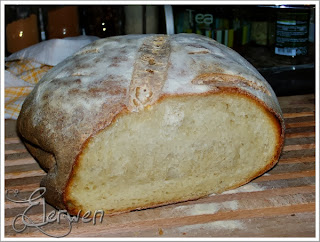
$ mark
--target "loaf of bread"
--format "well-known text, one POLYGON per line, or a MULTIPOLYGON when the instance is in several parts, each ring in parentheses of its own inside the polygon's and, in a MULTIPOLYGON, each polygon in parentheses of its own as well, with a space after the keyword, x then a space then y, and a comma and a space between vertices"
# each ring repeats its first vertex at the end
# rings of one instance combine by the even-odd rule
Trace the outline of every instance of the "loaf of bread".
POLYGON ((44 76, 24 102, 17 124, 19 133, 31 153, 47 173, 40 185, 46 187, 45 200, 59 209, 65 209, 71 214, 100 210, 110 214, 152 207, 194 199, 235 188, 248 182, 267 171, 277 163, 284 141, 284 123, 280 107, 274 92, 258 71, 235 51, 209 38, 193 34, 172 35, 133 35, 112 37, 98 40, 85 47, 53 68, 44 76))

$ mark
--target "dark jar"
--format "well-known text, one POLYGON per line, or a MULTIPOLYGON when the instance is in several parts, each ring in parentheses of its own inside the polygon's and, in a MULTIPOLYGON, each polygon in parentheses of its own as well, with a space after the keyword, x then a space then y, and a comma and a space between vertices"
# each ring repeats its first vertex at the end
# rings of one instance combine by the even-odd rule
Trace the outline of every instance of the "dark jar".
POLYGON ((47 14, 47 18, 48 26, 47 24, 48 39, 59 38, 72 37, 80 35, 78 6, 56 6, 54 7, 48 8, 47 14))
POLYGON ((39 42, 38 16, 37 9, 33 7, 20 5, 21 6, 6 6, 5 10, 6 24, 6 55, 13 53, 30 46, 35 44, 39 42))
POLYGON ((96 36, 102 38, 124 34, 123 28, 124 26, 123 22, 124 17, 124 13, 123 6, 111 5, 102 5, 84 6, 84 5, 80 7, 80 16, 81 16, 80 20, 81 30, 82 34, 96 36))
POLYGON ((290 5, 280 5, 282 6, 277 6, 276 11, 275 36, 274 54, 276 55, 278 59, 288 64, 303 64, 304 60, 308 56, 309 36, 309 27, 310 9, 308 6, 290 5))

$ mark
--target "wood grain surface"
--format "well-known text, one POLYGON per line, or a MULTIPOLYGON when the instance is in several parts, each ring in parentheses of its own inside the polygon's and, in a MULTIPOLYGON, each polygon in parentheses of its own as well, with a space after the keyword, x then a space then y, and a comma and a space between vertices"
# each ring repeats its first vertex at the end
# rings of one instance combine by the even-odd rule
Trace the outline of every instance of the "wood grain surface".
MULTIPOLYGON (((6 198, 5 205, 5 237, 45 237, 49 235, 55 237, 67 235, 67 237, 157 237, 161 238, 170 237, 315 237, 315 115, 315 95, 302 95, 300 96, 280 97, 279 101, 284 114, 286 125, 286 134, 285 145, 278 164, 268 172, 242 187, 217 195, 213 194, 201 199, 117 215, 97 217, 95 223, 91 221, 86 221, 81 218, 70 225, 65 217, 61 216, 61 220, 52 222, 39 227, 27 226, 24 231, 16 231, 24 227, 21 215, 26 212, 25 220, 30 225, 43 223, 43 216, 55 210, 41 199, 36 200, 40 205, 34 205, 27 210, 30 204, 14 202, 6 198), (46 213, 42 210, 46 207, 46 213)), ((16 200, 27 199, 39 186, 41 180, 45 173, 30 155, 15 133, 15 120, 6 120, 5 127, 5 187, 8 198, 16 200)))

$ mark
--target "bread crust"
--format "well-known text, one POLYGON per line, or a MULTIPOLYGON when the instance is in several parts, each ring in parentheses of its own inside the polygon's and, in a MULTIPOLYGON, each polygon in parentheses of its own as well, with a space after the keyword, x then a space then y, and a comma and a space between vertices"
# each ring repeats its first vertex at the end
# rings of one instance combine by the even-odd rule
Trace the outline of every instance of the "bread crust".
MULTIPOLYGON (((18 131, 23 139, 28 145, 30 153, 35 156, 41 166, 48 172, 40 184, 48 189, 45 196, 47 202, 60 209, 67 209, 71 214, 76 211, 67 206, 68 194, 68 182, 72 176, 82 151, 93 136, 113 123, 119 116, 132 112, 138 112, 167 98, 171 98, 187 95, 212 95, 219 93, 244 95, 256 103, 269 115, 273 117, 275 127, 278 131, 279 137, 276 154, 267 166, 262 170, 246 179, 241 185, 246 183, 273 167, 276 163, 283 147, 285 127, 280 107, 274 92, 264 78, 250 64, 234 51, 206 37, 193 34, 181 34, 172 36, 156 35, 138 35, 114 37, 99 40, 87 46, 49 71, 36 86, 24 103, 17 122, 18 131), (143 67, 144 60, 148 62, 150 66, 159 67, 152 69, 143 67), (143 96, 136 89, 140 88, 151 95, 143 96), (159 39, 165 40, 158 47, 156 46, 159 39), (138 104, 133 103, 137 97, 141 97, 138 104), (156 56, 161 53, 160 57, 156 56)), ((146 207, 159 206, 164 204, 151 204, 146 207)), ((133 210, 129 208, 124 211, 133 210)), ((165 204, 177 202, 173 201, 165 204)))

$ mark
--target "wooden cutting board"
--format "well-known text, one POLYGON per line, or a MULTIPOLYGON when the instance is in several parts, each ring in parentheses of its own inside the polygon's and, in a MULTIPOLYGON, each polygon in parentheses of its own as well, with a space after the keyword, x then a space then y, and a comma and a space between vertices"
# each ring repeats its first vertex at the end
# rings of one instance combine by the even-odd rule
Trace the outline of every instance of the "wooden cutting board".
MULTIPOLYGON (((43 200, 39 198, 39 205, 31 207, 27 213, 25 219, 29 224, 24 231, 18 231, 24 228, 21 215, 26 211, 30 204, 13 202, 6 198, 5 205, 5 237, 45 237, 49 236, 88 237, 228 237, 315 237, 315 99, 314 95, 302 95, 300 96, 280 97, 279 101, 283 111, 286 123, 286 136, 285 145, 279 163, 271 170, 244 186, 218 195, 213 195, 197 200, 110 216, 102 215, 102 222, 97 218, 95 222, 81 219, 70 224, 67 219, 62 216, 59 222, 52 217, 52 222, 37 228, 29 225, 43 222, 43 200)), ((39 188, 40 180, 45 174, 27 151, 17 136, 15 130, 15 121, 6 119, 5 128, 5 188, 11 200, 20 200, 29 197, 32 192, 39 188)), ((47 215, 55 209, 45 204, 47 215)))

